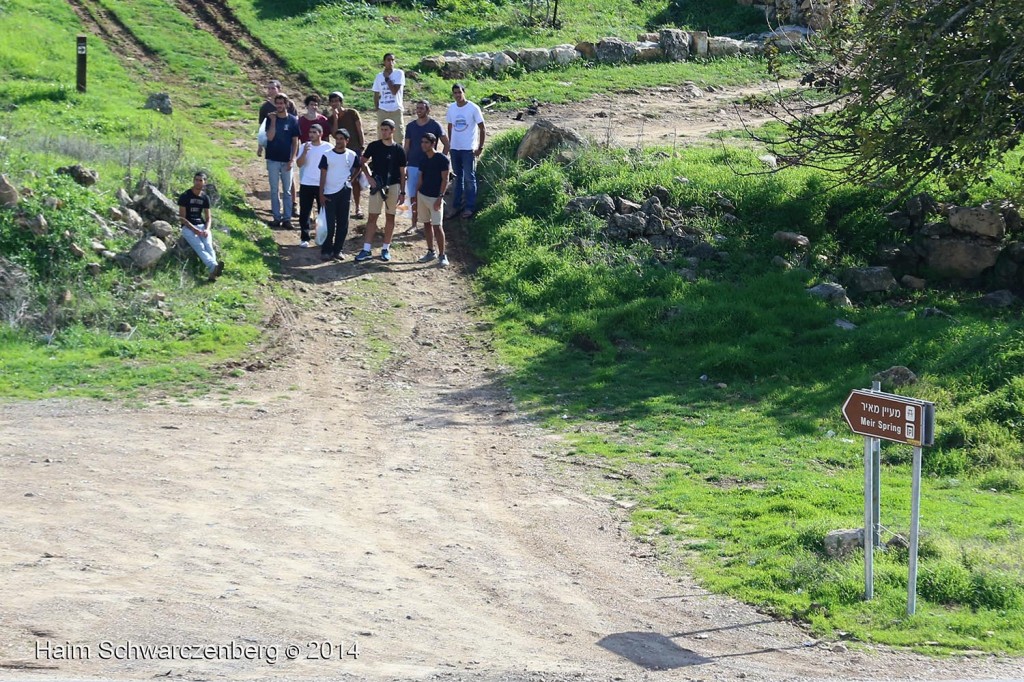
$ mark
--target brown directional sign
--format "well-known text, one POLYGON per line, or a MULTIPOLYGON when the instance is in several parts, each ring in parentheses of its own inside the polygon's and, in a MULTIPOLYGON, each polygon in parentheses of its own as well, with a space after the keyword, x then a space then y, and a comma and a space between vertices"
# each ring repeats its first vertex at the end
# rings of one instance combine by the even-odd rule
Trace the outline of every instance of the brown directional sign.
POLYGON ((855 434, 918 446, 931 446, 934 441, 934 403, 876 391, 856 389, 852 391, 843 406, 842 411, 844 418, 855 434))

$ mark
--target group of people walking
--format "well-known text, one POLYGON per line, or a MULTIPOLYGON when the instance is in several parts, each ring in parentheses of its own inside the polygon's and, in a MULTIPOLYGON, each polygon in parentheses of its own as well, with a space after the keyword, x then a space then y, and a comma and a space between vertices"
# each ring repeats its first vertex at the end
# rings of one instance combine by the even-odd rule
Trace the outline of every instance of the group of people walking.
POLYGON ((453 179, 454 214, 468 220, 475 214, 477 190, 475 167, 487 137, 481 108, 467 100, 463 84, 452 85, 452 102, 446 111, 445 126, 431 117, 430 103, 425 98, 414 103, 415 117, 406 125, 404 113, 405 75, 389 52, 373 82, 377 140, 367 143, 359 112, 345 106, 343 92, 330 92, 325 109, 318 94, 304 99, 305 112, 298 114, 292 100, 282 92, 278 80, 267 84, 267 99, 259 113, 262 134, 257 154, 265 156, 271 195, 272 226, 291 229, 297 216, 301 247, 310 247, 313 204, 326 215, 327 235, 321 246, 322 260, 343 260, 343 247, 348 235, 350 213, 357 220, 363 219, 360 196, 365 189, 368 194, 364 243, 354 259, 359 263, 371 259, 381 213, 385 214, 380 260, 391 262, 391 247, 398 207, 408 205, 413 226, 422 222, 428 249, 418 262, 435 261, 444 266, 448 265, 443 227, 445 195, 453 179), (298 192, 293 185, 293 171, 298 168, 298 192))

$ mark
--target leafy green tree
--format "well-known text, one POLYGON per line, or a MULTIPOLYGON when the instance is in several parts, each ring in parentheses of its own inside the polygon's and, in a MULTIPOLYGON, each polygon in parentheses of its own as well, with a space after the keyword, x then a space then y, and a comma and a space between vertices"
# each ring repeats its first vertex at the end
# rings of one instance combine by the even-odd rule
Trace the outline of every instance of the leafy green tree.
POLYGON ((986 167, 1020 144, 1024 133, 1024 2, 1020 0, 869 0, 825 36, 827 59, 804 78, 817 92, 799 110, 788 104, 787 135, 778 148, 790 163, 841 169, 845 179, 861 182, 887 181, 908 190, 927 177, 943 178, 953 189, 978 181, 986 167))

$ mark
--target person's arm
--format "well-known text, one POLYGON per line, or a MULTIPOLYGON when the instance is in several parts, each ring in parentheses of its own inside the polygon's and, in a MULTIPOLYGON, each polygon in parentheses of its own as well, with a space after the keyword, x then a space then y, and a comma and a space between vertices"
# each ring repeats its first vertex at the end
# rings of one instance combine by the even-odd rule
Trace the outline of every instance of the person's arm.
POLYGON ((294 136, 292 139, 291 151, 287 167, 290 170, 293 166, 298 152, 299 140, 298 136, 294 136))
POLYGON ((418 176, 417 185, 415 189, 415 194, 418 195, 423 182, 423 177, 424 175, 421 167, 421 171, 418 176))
POLYGON ((482 154, 486 137, 486 130, 484 122, 481 120, 478 124, 478 133, 479 141, 477 149, 475 151, 475 156, 478 157, 482 154))
POLYGON ((208 206, 203 209, 203 215, 205 223, 204 227, 207 234, 212 228, 212 219, 210 207, 208 206))
POLYGON ((277 117, 276 112, 270 112, 267 117, 267 124, 266 128, 267 138, 268 142, 274 140, 276 133, 276 125, 277 117))
POLYGON ((444 197, 448 187, 450 170, 450 166, 442 172, 439 196, 435 202, 434 206, 435 210, 440 210, 443 202, 443 197, 444 197))
POLYGON ((407 159, 408 157, 411 143, 409 133, 409 126, 406 126, 403 143, 403 151, 407 159))
POLYGON ((186 211, 186 207, 180 204, 179 209, 179 217, 183 228, 189 229, 198 236, 205 237, 205 232, 198 229, 187 219, 186 211))
POLYGON ((392 94, 396 96, 401 89, 404 84, 404 75, 402 75, 401 80, 396 83, 392 78, 397 71, 397 70, 392 72, 392 77, 388 77, 386 84, 392 94))
POLYGON ((360 161, 359 157, 357 157, 356 162, 353 163, 353 168, 349 180, 350 184, 354 183, 358 177, 363 171, 364 166, 360 161))
POLYGON ((361 122, 361 117, 358 111, 353 109, 355 116, 355 123, 354 128, 356 132, 357 138, 365 147, 365 139, 363 135, 363 128, 361 122))
POLYGON ((442 144, 442 152, 447 155, 450 151, 450 124, 449 127, 449 134, 442 133, 439 138, 442 144))
POLYGON ((404 161, 400 168, 400 186, 399 203, 403 203, 402 200, 406 196, 407 174, 407 167, 404 161))
POLYGON ((366 155, 360 156, 360 167, 353 177, 353 181, 361 174, 365 175, 369 181, 370 187, 372 189, 376 188, 376 182, 370 173, 368 165, 369 159, 366 155))
POLYGON ((319 202, 322 207, 326 202, 325 193, 324 193, 327 175, 327 166, 323 164, 323 158, 320 165, 321 173, 320 171, 319 194, 319 202))
MULTIPOLYGON (((373 85, 374 99, 374 109, 378 109, 381 95, 381 91, 376 78, 373 85)), ((381 82, 383 83, 383 74, 377 74, 381 77, 381 82)))
POLYGON ((311 146, 311 142, 305 142, 301 147, 301 152, 296 160, 296 165, 300 167, 304 166, 308 152, 311 146))

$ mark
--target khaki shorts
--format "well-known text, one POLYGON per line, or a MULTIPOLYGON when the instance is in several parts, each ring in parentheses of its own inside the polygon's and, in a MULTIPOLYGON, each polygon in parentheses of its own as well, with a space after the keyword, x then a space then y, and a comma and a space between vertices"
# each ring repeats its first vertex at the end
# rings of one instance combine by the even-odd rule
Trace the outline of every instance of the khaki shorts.
POLYGON ((427 222, 428 217, 433 226, 438 226, 442 225, 444 204, 443 200, 440 209, 435 209, 433 204, 437 201, 437 197, 429 197, 418 193, 417 198, 418 214, 417 216, 420 222, 427 222))
POLYGON ((394 121, 396 125, 393 138, 395 142, 401 146, 404 140, 404 132, 405 128, 403 110, 391 111, 378 110, 376 111, 377 125, 378 129, 375 134, 379 137, 379 125, 386 119, 390 119, 394 121))
POLYGON ((368 205, 368 212, 372 215, 378 215, 382 212, 381 209, 385 207, 387 215, 395 215, 398 202, 398 198, 401 192, 400 184, 394 184, 386 187, 386 198, 383 196, 384 192, 377 192, 370 195, 368 205))

